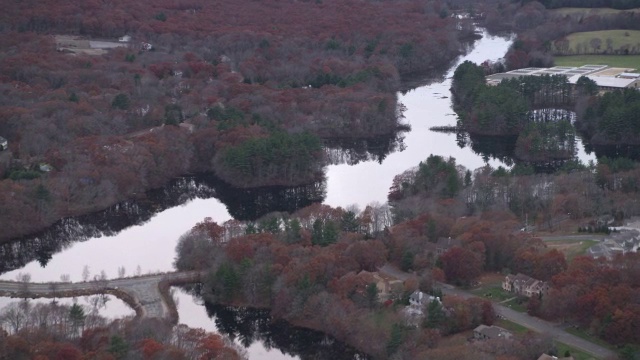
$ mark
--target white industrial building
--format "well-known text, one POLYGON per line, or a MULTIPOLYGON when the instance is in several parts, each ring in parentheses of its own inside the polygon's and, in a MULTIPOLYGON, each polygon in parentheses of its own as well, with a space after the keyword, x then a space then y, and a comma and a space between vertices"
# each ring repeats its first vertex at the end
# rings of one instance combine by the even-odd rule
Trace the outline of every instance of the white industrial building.
POLYGON ((580 67, 574 67, 558 66, 550 68, 526 68, 514 70, 507 72, 494 74, 487 77, 487 83, 491 85, 496 85, 504 79, 515 78, 525 76, 558 75, 566 75, 570 84, 576 84, 578 80, 581 76, 585 76, 595 82, 602 91, 609 91, 618 89, 629 88, 640 89, 640 73, 630 72, 635 69, 619 68, 615 68, 604 65, 585 65, 580 67))

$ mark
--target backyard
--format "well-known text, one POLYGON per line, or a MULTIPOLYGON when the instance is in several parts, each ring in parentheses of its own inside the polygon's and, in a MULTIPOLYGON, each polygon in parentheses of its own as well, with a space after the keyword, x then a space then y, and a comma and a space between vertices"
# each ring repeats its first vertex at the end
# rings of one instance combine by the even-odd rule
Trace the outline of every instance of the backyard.
POLYGON ((564 254, 568 263, 572 260, 577 256, 585 255, 588 248, 598 243, 600 241, 594 240, 568 239, 564 240, 549 240, 545 241, 545 243, 549 249, 556 249, 564 254))

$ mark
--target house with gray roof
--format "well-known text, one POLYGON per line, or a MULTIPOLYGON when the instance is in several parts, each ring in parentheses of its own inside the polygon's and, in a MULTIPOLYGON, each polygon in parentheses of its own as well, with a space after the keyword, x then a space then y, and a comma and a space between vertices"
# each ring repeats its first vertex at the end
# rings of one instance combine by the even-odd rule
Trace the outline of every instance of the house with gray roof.
POLYGON ((622 229, 618 232, 612 233, 600 243, 594 245, 587 250, 587 255, 596 258, 605 257, 603 258, 611 259, 618 254, 623 254, 629 252, 637 252, 640 247, 640 233, 638 230, 622 229))
POLYGON ((473 330, 474 339, 480 340, 504 339, 508 340, 512 338, 513 334, 507 330, 498 326, 494 326, 480 325, 473 330))
POLYGON ((530 297, 536 295, 540 296, 545 293, 546 293, 549 287, 548 283, 540 280, 535 279, 524 274, 520 273, 516 275, 507 275, 503 281, 502 288, 507 291, 520 295, 530 297))
POLYGON ((443 254, 447 251, 456 246, 460 247, 462 242, 458 239, 453 239, 449 237, 450 238, 439 238, 436 244, 436 252, 438 256, 442 255, 443 254))

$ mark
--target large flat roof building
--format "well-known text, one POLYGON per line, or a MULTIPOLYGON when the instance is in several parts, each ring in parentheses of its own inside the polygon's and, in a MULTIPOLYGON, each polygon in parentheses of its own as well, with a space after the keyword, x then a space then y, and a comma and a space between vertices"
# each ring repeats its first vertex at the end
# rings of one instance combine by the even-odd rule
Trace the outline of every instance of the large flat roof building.
POLYGON ((526 68, 514 70, 508 72, 495 74, 487 76, 487 83, 491 85, 497 85, 501 80, 526 76, 557 75, 566 75, 570 84, 576 84, 578 80, 581 76, 585 76, 595 82, 601 90, 605 91, 618 89, 629 88, 640 89, 640 74, 633 72, 633 69, 621 68, 613 68, 606 65, 585 65, 578 67, 557 66, 550 68, 526 68))

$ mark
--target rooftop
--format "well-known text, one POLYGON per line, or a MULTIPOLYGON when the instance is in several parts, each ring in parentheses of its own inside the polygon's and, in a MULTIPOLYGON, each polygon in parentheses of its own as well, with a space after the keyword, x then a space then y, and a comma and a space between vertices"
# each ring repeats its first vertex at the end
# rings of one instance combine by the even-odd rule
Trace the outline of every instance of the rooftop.
POLYGON ((474 332, 478 332, 484 334, 487 338, 494 339, 499 338, 508 339, 512 337, 512 334, 507 330, 498 326, 492 326, 480 325, 474 329, 474 332))
MULTIPOLYGON (((533 67, 514 70, 507 72, 494 74, 487 76, 487 82, 491 85, 495 85, 504 79, 509 79, 523 76, 566 75, 570 83, 574 85, 581 76, 586 76, 590 79, 596 82, 599 87, 612 88, 623 88, 632 86, 632 84, 640 79, 640 73, 630 72, 634 69, 608 67, 607 65, 586 65, 579 67, 558 66, 550 68, 539 68, 533 67)), ((637 83, 634 87, 638 87, 637 83)))

